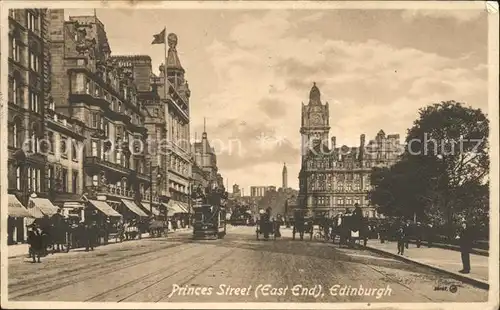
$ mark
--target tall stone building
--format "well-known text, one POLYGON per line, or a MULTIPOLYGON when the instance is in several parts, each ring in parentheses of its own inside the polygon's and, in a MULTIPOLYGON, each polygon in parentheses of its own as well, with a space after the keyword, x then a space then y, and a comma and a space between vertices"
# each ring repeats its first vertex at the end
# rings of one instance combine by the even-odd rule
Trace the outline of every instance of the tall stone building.
MULTIPOLYGON (((129 145, 134 141, 140 141, 144 144, 148 132, 144 126, 146 110, 138 101, 138 91, 132 68, 126 64, 120 63, 112 57, 104 25, 96 16, 82 16, 70 17, 69 21, 64 21, 64 10, 55 9, 50 11, 50 29, 52 69, 52 90, 55 112, 67 118, 84 124, 83 167, 83 184, 80 188, 85 197, 98 209, 109 216, 117 216, 116 209, 125 217, 148 216, 139 206, 142 199, 140 192, 150 187, 150 179, 143 152, 132 154, 131 150, 135 149, 135 145, 129 145)), ((76 143, 76 139, 70 139, 68 135, 64 144, 69 145, 76 143)), ((57 179, 65 178, 57 168, 54 174, 57 179)), ((68 179, 74 180, 73 171, 68 171, 68 179)))
POLYGON ((282 188, 284 189, 288 188, 288 176, 286 164, 285 162, 283 167, 282 174, 282 188))
POLYGON ((48 214, 56 210, 48 199, 48 190, 46 180, 47 167, 46 144, 39 143, 45 138, 45 108, 50 96, 50 62, 48 51, 48 26, 47 9, 10 9, 8 19, 8 113, 7 117, 8 137, 7 141, 8 153, 8 240, 9 244, 25 240, 25 219, 28 215, 25 206, 29 209, 31 216, 40 208, 44 208, 48 214))
MULTIPOLYGON (((199 167, 206 173, 208 178, 208 182, 214 185, 217 185, 217 176, 218 172, 217 161, 217 157, 214 148, 210 144, 206 130, 206 124, 204 120, 204 130, 200 141, 194 141, 193 148, 194 156, 196 164, 199 167)), ((194 139, 196 140, 196 134, 194 139)))
POLYGON ((167 37, 169 49, 166 61, 166 65, 160 65, 160 73, 157 79, 162 82, 158 85, 158 94, 165 107, 164 110, 167 127, 168 153, 168 162, 166 163, 168 170, 168 183, 170 194, 170 203, 174 204, 187 212, 191 212, 190 208, 192 173, 192 165, 193 163, 190 140, 190 106, 189 104, 190 92, 188 84, 185 78, 185 71, 181 64, 177 51, 178 36, 171 32, 167 37), (168 83, 163 83, 166 75, 168 83))
POLYGON ((310 92, 308 105, 302 104, 302 117, 300 130, 302 141, 302 163, 299 175, 299 189, 298 201, 299 207, 308 209, 308 213, 313 216, 334 215, 340 212, 345 213, 346 209, 353 208, 355 203, 359 204, 362 208, 366 217, 378 217, 374 207, 370 205, 367 196, 367 192, 370 188, 370 174, 373 166, 388 166, 393 164, 398 160, 400 148, 399 134, 386 135, 381 129, 374 139, 366 143, 364 134, 361 134, 359 147, 337 146, 335 135, 329 139, 329 103, 322 104, 320 91, 314 83, 310 92))
POLYGON ((157 89, 162 85, 162 81, 155 76, 152 70, 152 61, 150 57, 146 55, 119 56, 112 56, 120 68, 129 68, 133 73, 135 84, 137 88, 137 100, 144 110, 144 122, 143 124, 147 131, 147 143, 143 145, 143 157, 140 159, 149 164, 144 167, 149 173, 152 183, 151 187, 144 186, 140 186, 139 191, 139 196, 144 207, 157 215, 161 212, 169 201, 170 197, 170 191, 168 185, 168 159, 167 140, 166 104, 162 101, 157 89))

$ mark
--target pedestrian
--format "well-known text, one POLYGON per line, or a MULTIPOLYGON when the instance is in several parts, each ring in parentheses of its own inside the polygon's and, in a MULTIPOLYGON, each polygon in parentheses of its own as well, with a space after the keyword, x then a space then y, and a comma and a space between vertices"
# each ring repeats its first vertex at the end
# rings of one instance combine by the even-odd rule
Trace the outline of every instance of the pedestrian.
POLYGON ((417 226, 415 228, 415 235, 417 248, 419 248, 421 247, 422 235, 422 227, 420 222, 417 222, 417 226))
POLYGON ((94 234, 94 230, 91 224, 92 223, 86 223, 85 226, 85 231, 84 235, 85 241, 85 251, 88 252, 90 248, 91 251, 95 250, 94 249, 94 240, 95 236, 94 234))
POLYGON ((397 241, 398 255, 402 255, 404 254, 405 242, 406 241, 405 230, 404 225, 400 225, 402 226, 397 230, 396 235, 397 241))
POLYGON ((473 237, 472 231, 465 220, 461 224, 461 228, 455 238, 459 240, 463 269, 458 272, 466 274, 470 273, 471 268, 470 265, 470 253, 472 249, 473 237))
POLYGON ((34 224, 28 226, 29 231, 28 232, 27 241, 29 245, 29 253, 32 260, 34 264, 36 262, 41 263, 41 257, 43 253, 44 249, 43 248, 44 244, 41 230, 36 223, 32 223, 34 224))
POLYGON ((408 249, 409 247, 409 239, 411 235, 411 229, 410 222, 411 221, 407 220, 404 226, 405 244, 405 248, 408 249))
POLYGON ((427 239, 428 247, 431 248, 433 244, 434 234, 434 228, 432 223, 429 223, 427 229, 426 236, 427 234, 427 239))

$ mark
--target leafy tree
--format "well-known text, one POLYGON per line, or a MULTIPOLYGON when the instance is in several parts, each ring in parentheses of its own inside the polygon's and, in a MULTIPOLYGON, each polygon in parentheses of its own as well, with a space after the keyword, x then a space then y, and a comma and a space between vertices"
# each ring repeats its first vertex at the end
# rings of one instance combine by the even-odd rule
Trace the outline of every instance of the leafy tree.
POLYGON ((486 201, 489 195, 488 188, 485 184, 489 171, 488 139, 489 129, 489 121, 480 109, 473 109, 453 100, 429 106, 420 110, 420 116, 409 130, 406 139, 406 148, 401 161, 392 167, 374 171, 372 178, 373 190, 369 193, 372 204, 379 205, 382 213, 390 215, 408 216, 414 212, 421 217, 439 224, 448 223, 451 235, 454 220, 459 216, 470 217, 483 221, 486 219, 484 209, 487 205, 486 201), (481 204, 481 212, 470 212, 481 204))

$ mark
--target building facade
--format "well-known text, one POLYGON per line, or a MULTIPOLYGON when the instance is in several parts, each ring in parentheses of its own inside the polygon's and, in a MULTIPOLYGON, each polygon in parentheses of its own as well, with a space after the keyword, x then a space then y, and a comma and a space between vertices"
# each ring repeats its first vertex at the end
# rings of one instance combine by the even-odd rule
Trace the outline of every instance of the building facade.
POLYGON ((160 65, 160 71, 159 76, 155 78, 160 82, 157 88, 160 99, 164 106, 165 120, 167 125, 166 136, 168 152, 168 162, 166 163, 168 175, 168 186, 170 194, 170 201, 187 210, 191 212, 190 208, 192 175, 192 167, 193 163, 190 139, 190 108, 189 103, 190 93, 189 86, 185 78, 185 71, 181 64, 177 51, 178 38, 176 34, 170 33, 167 38, 169 47, 166 61, 166 65, 160 65), (165 75, 167 78, 167 83, 165 83, 165 75))
MULTIPOLYGON (((137 141, 146 144, 147 130, 144 126, 147 111, 138 99, 138 92, 132 67, 112 57, 104 25, 96 16, 80 16, 70 17, 68 22, 64 18, 64 9, 50 10, 50 28, 52 71, 52 89, 53 105, 56 113, 84 125, 84 142, 81 147, 83 162, 83 173, 77 177, 73 176, 74 170, 69 171, 67 179, 81 181, 80 192, 91 201, 100 201, 99 205, 106 204, 126 217, 144 217, 148 215, 138 206, 144 197, 140 193, 150 188, 150 180, 144 152, 131 152, 137 145, 131 145, 137 141)), ((79 146, 78 141, 67 136, 63 138, 63 145, 70 149, 75 145, 79 146)), ((57 168, 54 177, 60 180, 64 176, 57 173, 57 168)))
POLYGON ((8 106, 7 124, 8 130, 8 183, 9 205, 8 236, 9 245, 26 239, 24 216, 31 197, 48 198, 46 178, 47 168, 46 143, 41 143, 45 136, 45 107, 50 96, 50 61, 48 51, 48 26, 47 9, 10 9, 8 20, 8 43, 9 47, 8 62, 8 92, 7 96, 8 106))
POLYGON ((276 191, 276 187, 274 186, 251 186, 250 189, 250 196, 253 197, 264 197, 267 192, 272 191, 276 191))
POLYGON ((302 144, 302 163, 299 175, 299 188, 298 203, 301 208, 307 208, 311 216, 334 215, 340 212, 345 213, 346 209, 353 209, 356 202, 362 208, 365 216, 372 217, 378 217, 374 207, 369 204, 367 193, 370 188, 370 176, 372 168, 378 166, 389 166, 397 162, 401 146, 399 135, 386 135, 381 129, 374 139, 366 143, 364 134, 360 135, 360 147, 336 146, 336 137, 329 138, 329 107, 327 101, 324 105, 321 100, 321 95, 318 87, 314 84, 310 92, 309 101, 307 105, 302 104, 302 125, 300 129, 302 144))

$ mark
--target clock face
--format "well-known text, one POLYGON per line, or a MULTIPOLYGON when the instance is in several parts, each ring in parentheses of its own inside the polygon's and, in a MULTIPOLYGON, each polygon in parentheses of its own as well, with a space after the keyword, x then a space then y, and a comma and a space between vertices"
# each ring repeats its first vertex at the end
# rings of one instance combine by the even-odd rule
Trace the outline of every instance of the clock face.
POLYGON ((322 121, 322 118, 320 114, 316 113, 311 115, 311 124, 314 125, 321 125, 322 121))

